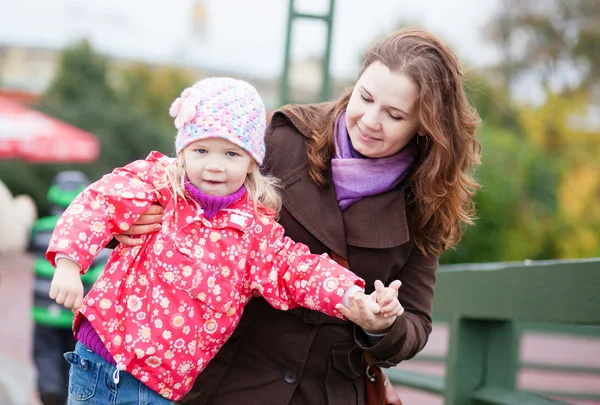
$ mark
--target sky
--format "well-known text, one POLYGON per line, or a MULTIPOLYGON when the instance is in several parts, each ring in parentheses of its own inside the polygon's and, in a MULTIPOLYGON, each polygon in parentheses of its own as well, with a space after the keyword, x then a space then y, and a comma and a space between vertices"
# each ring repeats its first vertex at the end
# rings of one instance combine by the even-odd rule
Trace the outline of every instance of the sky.
MULTIPOLYGON (((194 23, 192 9, 197 0, 163 0, 159 1, 137 0, 28 0, 6 1, 0 7, 0 45, 24 45, 38 47, 62 48, 84 37, 89 38, 96 50, 117 56, 163 63, 189 64, 257 77, 271 77, 279 75, 282 69, 288 8, 288 0, 199 0, 207 10, 205 24, 194 23)), ((484 40, 482 31, 495 11, 501 6, 499 0, 339 0, 335 4, 331 67, 332 74, 339 78, 354 78, 358 72, 360 56, 377 37, 396 28, 400 21, 414 24, 440 35, 454 50, 466 66, 480 67, 492 64, 499 58, 497 50, 484 40)), ((299 21, 294 24, 294 38, 292 53, 294 61, 324 53, 326 32, 323 24, 317 21, 299 21)), ((320 13, 327 10, 329 0, 296 0, 296 11, 320 13)))

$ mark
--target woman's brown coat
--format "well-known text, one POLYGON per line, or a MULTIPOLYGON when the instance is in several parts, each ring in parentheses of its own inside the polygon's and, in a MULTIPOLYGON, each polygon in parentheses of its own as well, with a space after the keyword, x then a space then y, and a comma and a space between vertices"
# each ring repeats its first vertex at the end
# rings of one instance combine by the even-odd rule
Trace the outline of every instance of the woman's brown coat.
MULTIPOLYGON (((362 355, 365 350, 383 366, 392 366, 413 356, 424 347, 431 329, 431 314, 437 257, 426 259, 411 240, 409 205, 405 205, 406 185, 402 184, 392 191, 363 199, 342 212, 339 208, 329 172, 327 187, 319 188, 309 177, 307 169, 306 139, 309 135, 309 129, 279 112, 274 115, 267 133, 267 155, 264 169, 284 181, 283 206, 280 222, 293 240, 307 244, 313 253, 334 252, 348 260, 352 271, 367 281, 367 292, 377 278, 387 284, 398 278, 403 284, 399 291, 399 299, 405 310, 382 340, 374 346, 368 346, 363 331, 355 325, 310 310, 298 309, 287 312, 275 310, 260 298, 253 299, 246 308, 236 332, 196 381, 193 390, 182 402, 193 405, 271 404, 276 405, 350 405, 363 403, 362 355)), ((319 112, 323 105, 305 106, 319 112)))

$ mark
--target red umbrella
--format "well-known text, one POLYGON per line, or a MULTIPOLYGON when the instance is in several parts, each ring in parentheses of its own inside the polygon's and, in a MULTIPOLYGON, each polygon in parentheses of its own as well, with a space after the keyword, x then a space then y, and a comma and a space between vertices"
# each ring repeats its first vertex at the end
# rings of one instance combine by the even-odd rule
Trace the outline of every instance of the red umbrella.
POLYGON ((24 159, 28 161, 43 163, 75 162, 92 162, 99 156, 99 142, 95 136, 85 131, 37 111, 33 110, 5 97, 0 96, 0 159, 24 159))

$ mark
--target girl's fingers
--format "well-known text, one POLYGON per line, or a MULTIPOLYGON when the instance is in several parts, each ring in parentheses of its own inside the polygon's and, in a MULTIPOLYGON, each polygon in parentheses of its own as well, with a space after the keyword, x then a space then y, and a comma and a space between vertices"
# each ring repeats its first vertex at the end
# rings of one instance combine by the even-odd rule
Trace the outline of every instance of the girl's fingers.
POLYGON ((403 283, 399 280, 394 280, 391 284, 390 282, 389 288, 394 289, 396 292, 397 293, 402 284, 403 283))
POLYGON ((59 290, 52 282, 51 284, 51 289, 50 287, 49 297, 55 301, 58 295, 59 290))
POLYGON ((79 309, 81 307, 83 296, 79 294, 78 294, 75 299, 72 308, 75 310, 79 309))
POLYGON ((69 295, 68 293, 63 304, 64 307, 67 308, 72 308, 74 303, 75 297, 73 293, 70 293, 69 295))
POLYGON ((382 314, 385 316, 383 317, 400 316, 404 312, 404 308, 400 305, 396 305, 398 306, 395 306, 391 309, 384 312, 382 310, 382 314))
POLYGON ((59 289, 57 295, 55 299, 56 303, 61 304, 63 304, 65 301, 66 297, 66 293, 62 290, 59 289))
POLYGON ((374 283, 375 291, 375 300, 379 303, 380 303, 384 300, 386 292, 386 290, 384 285, 380 280, 376 280, 374 283))

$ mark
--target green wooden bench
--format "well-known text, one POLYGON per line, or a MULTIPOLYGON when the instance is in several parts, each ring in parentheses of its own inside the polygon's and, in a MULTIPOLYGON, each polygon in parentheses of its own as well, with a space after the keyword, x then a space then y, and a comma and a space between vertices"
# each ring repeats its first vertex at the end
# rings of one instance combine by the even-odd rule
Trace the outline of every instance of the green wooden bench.
MULTIPOLYGON (((519 367, 528 365, 519 363, 520 336, 527 330, 541 330, 559 333, 600 337, 600 259, 582 260, 444 266, 438 273, 434 306, 434 318, 448 322, 450 334, 448 352, 445 360, 446 374, 444 378, 398 369, 388 370, 392 383, 422 390, 443 396, 445 405, 484 404, 492 405, 563 404, 542 395, 572 397, 581 399, 600 400, 600 395, 554 392, 534 394, 521 391, 516 388, 516 378, 519 367)), ((596 373, 600 375, 600 358, 595 368, 536 365, 530 366, 560 370, 596 373)))

